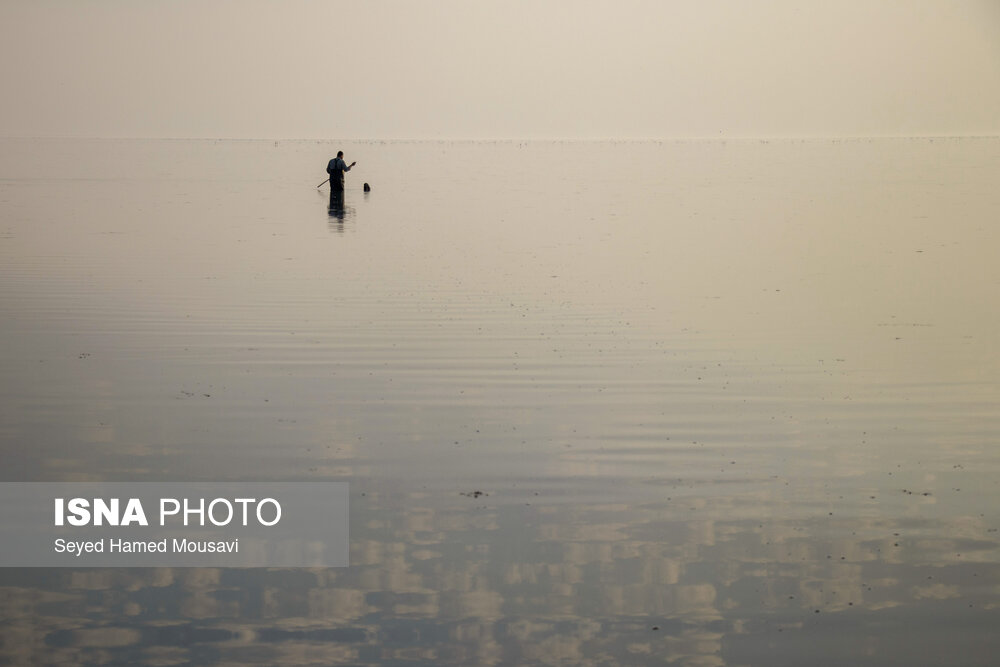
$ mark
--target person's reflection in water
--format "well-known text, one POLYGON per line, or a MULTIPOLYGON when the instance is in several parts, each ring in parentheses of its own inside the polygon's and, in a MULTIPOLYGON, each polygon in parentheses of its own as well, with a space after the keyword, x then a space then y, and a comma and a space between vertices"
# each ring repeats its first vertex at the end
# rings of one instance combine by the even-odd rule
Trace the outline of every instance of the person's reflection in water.
POLYGON ((344 195, 344 191, 331 186, 328 210, 331 217, 335 217, 342 222, 345 216, 344 195))
POLYGON ((344 222, 353 219, 355 212, 354 206, 345 205, 345 196, 343 191, 335 190, 331 192, 328 207, 328 213, 331 231, 335 231, 341 233, 344 231, 344 222))

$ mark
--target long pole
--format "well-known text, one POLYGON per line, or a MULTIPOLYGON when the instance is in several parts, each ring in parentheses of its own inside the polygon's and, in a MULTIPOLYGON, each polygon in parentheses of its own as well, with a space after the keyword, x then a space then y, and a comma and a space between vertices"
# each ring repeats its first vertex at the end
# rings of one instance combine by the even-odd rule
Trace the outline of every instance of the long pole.
POLYGON ((316 187, 318 188, 322 186, 322 185, 326 183, 330 180, 329 178, 325 180, 317 186, 316 187))

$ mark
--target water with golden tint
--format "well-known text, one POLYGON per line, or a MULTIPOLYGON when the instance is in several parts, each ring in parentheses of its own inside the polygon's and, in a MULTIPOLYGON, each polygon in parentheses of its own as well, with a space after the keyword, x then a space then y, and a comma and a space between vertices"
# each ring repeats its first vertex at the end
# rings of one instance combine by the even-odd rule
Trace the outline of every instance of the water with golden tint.
POLYGON ((0 446, 3 481, 348 481, 351 489, 351 566, 326 570, 206 569, 0 570, 0 663, 554 665, 993 665, 1000 650, 1000 228, 1000 139, 886 139, 829 141, 522 143, 0 140, 0 446), (343 203, 330 210, 323 167, 339 149, 353 162, 343 203))

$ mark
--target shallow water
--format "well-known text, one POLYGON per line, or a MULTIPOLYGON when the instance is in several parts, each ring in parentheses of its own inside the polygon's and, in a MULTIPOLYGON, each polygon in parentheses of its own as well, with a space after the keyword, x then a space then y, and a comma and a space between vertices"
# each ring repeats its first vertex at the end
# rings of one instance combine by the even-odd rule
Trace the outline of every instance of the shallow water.
POLYGON ((386 143, 3 140, 0 161, 0 446, 4 481, 338 480, 351 483, 351 567, 326 570, 194 569, 0 570, 1 661, 385 664, 988 665, 1000 648, 1000 416, 1000 314, 998 139, 835 141, 580 143, 386 143), (354 161, 342 210, 329 212, 323 166, 339 147, 354 161))

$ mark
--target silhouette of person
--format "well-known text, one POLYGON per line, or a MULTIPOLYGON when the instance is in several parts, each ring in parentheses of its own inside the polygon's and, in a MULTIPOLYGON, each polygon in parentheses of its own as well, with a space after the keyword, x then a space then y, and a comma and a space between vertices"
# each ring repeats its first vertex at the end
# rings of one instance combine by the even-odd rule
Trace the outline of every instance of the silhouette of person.
POLYGON ((343 192, 344 188, 344 173, 350 170, 357 162, 347 165, 343 158, 343 151, 339 151, 336 158, 330 160, 327 167, 327 171, 330 176, 331 195, 336 191, 343 192))

